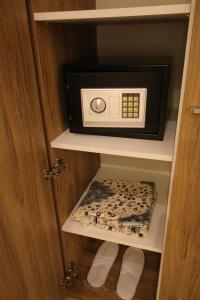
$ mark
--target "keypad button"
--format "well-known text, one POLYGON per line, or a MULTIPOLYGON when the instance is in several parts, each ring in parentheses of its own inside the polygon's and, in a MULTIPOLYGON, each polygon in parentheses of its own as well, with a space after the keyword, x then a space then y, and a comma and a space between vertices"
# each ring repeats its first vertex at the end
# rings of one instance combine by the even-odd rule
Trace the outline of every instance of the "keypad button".
POLYGON ((139 110, 140 94, 138 93, 125 93, 123 94, 122 95, 122 118, 139 118, 139 110))
POLYGON ((123 118, 127 118, 127 113, 124 113, 122 114, 123 118))

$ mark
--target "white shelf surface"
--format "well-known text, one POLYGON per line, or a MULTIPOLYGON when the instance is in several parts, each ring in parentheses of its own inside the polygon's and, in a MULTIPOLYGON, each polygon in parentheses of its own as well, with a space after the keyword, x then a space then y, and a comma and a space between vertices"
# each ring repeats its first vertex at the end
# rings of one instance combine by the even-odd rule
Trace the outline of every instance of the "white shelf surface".
POLYGON ((176 127, 176 121, 169 121, 166 127, 164 141, 138 139, 126 138, 103 136, 92 135, 72 133, 68 130, 64 132, 54 140, 52 141, 51 146, 52 148, 56 148, 89 152, 115 155, 140 158, 151 159, 165 161, 172 161, 175 137, 176 127))
POLYGON ((164 5, 166 1, 161 1, 161 5, 152 6, 152 5, 148 6, 121 8, 100 9, 90 10, 68 11, 44 12, 38 13, 34 13, 34 20, 37 21, 60 22, 73 22, 78 23, 76 22, 111 21, 128 20, 132 20, 140 18, 152 18, 170 16, 174 16, 189 15, 191 6, 187 3, 179 4, 164 5))
POLYGON ((128 181, 142 180, 151 181, 155 182, 156 188, 158 194, 156 204, 153 211, 152 218, 148 235, 142 238, 131 235, 109 231, 109 230, 100 229, 92 225, 84 226, 80 223, 74 221, 72 216, 74 212, 81 202, 87 191, 89 187, 85 191, 75 207, 67 219, 62 228, 63 232, 69 232, 75 234, 113 242, 129 246, 136 247, 160 253, 162 252, 166 213, 168 196, 169 178, 170 175, 167 173, 157 173, 153 171, 148 171, 139 169, 125 168, 114 166, 103 165, 99 170, 94 178, 95 179, 103 179, 108 178, 119 179, 124 179, 128 181))

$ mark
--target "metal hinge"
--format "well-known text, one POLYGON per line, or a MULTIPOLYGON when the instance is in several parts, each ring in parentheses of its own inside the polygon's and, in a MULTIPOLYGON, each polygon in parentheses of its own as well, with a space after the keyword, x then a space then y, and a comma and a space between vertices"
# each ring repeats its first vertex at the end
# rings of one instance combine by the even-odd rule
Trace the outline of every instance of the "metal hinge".
POLYGON ((50 169, 43 170, 43 173, 46 180, 52 178, 52 177, 60 175, 60 174, 64 169, 65 171, 66 166, 64 160, 65 159, 60 158, 58 159, 56 159, 56 161, 50 169))
POLYGON ((191 106, 190 109, 190 113, 196 115, 200 115, 200 105, 199 107, 191 106))
POLYGON ((68 267, 65 268, 65 273, 64 278, 61 282, 61 287, 66 288, 68 286, 72 285, 74 278, 78 275, 78 271, 76 265, 74 263, 70 263, 68 267))

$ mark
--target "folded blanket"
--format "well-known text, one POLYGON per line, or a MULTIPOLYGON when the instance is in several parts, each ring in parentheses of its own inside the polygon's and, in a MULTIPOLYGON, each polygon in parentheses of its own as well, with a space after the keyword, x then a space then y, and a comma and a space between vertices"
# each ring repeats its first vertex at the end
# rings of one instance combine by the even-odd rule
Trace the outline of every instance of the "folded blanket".
POLYGON ((155 204, 156 194, 154 187, 154 183, 150 182, 127 182, 122 180, 104 179, 106 180, 93 181, 86 195, 73 215, 73 220, 81 223, 85 225, 93 225, 105 229, 128 234, 135 234, 142 237, 147 235, 151 219, 152 211, 155 204))

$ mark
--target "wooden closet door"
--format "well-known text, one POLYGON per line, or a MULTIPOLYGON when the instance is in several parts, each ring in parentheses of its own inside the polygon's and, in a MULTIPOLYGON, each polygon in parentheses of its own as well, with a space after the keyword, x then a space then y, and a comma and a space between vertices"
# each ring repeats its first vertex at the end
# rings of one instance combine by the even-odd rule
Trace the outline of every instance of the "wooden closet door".
POLYGON ((63 276, 63 263, 61 257, 60 243, 58 233, 51 182, 46 182, 43 177, 43 169, 48 167, 47 154, 35 74, 33 56, 25 0, 1 0, 0 5, 0 300, 62 300, 59 283, 63 276))
POLYGON ((200 108, 200 0, 197 0, 195 12, 194 23, 192 35, 192 40, 186 84, 180 134, 172 193, 171 205, 163 265, 163 273, 159 300, 196 300, 200 299, 200 115, 193 115, 190 111, 191 106, 196 106, 200 108))

